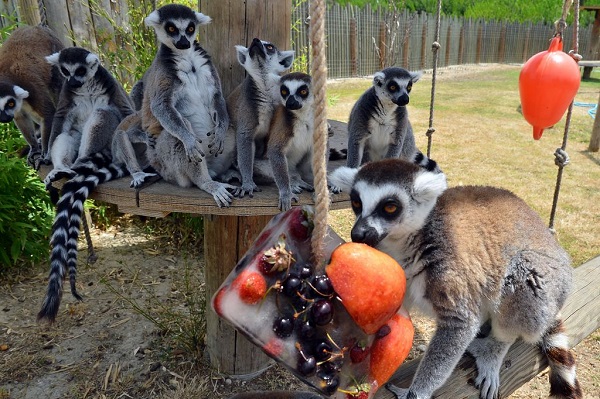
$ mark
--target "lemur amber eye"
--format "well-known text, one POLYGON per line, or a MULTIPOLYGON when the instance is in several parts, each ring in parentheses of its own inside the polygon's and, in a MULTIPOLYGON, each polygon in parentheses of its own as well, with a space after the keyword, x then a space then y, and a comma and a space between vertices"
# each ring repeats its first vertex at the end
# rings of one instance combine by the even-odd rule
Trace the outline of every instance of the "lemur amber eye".
POLYGON ((190 25, 187 29, 187 33, 189 34, 193 34, 195 31, 195 27, 192 25, 190 25))
POLYGON ((393 84, 389 85, 388 87, 391 92, 394 92, 398 90, 398 89, 397 85, 393 84))
POLYGON ((167 32, 170 33, 175 33, 176 29, 173 25, 170 25, 166 27, 167 32))
POLYGON ((412 82, 410 82, 407 86, 407 91, 410 92, 412 88, 412 82))
POLYGON ((398 206, 392 203, 388 203, 384 205, 383 210, 388 214, 393 214, 398 210, 398 206))
POLYGON ((362 203, 360 201, 356 200, 352 200, 351 203, 352 208, 354 209, 358 209, 362 207, 362 203))
POLYGON ((299 93, 302 97, 306 97, 308 94, 308 90, 306 89, 302 89, 299 93))
POLYGON ((86 68, 82 67, 80 67, 76 69, 75 74, 77 76, 84 76, 86 72, 86 68))
POLYGON ((10 108, 12 108, 16 105, 15 104, 14 100, 11 100, 7 102, 7 106, 10 108))
POLYGON ((273 50, 274 46, 273 48, 273 45, 269 44, 264 47, 268 50, 273 50))
POLYGON ((288 90, 285 88, 281 88, 281 90, 280 91, 282 96, 285 97, 289 94, 288 90))

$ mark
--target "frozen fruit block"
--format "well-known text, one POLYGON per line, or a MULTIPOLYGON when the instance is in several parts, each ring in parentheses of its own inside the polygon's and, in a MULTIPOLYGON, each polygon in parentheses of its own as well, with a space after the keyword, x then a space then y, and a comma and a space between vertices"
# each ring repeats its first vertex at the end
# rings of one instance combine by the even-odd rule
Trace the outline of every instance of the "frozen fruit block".
POLYGON ((217 314, 229 322, 270 356, 287 367, 298 377, 323 395, 335 398, 372 398, 378 388, 384 384, 406 357, 412 343, 413 330, 408 314, 399 310, 404 295, 405 279, 401 267, 389 256, 362 244, 346 243, 329 228, 325 241, 327 265, 312 265, 310 245, 314 214, 311 207, 296 207, 273 218, 213 296, 211 305, 217 314))

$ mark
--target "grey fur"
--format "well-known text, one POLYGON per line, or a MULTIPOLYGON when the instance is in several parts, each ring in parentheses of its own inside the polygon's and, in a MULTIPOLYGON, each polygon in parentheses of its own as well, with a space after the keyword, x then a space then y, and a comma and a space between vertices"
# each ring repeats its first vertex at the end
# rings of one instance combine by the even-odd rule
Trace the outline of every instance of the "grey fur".
POLYGON ((54 118, 49 143, 50 150, 49 157, 54 167, 44 179, 47 187, 60 176, 66 175, 70 176, 74 175, 72 168, 78 167, 78 161, 98 152, 110 153, 111 142, 116 128, 123 118, 133 113, 133 106, 127 94, 118 82, 100 63, 98 56, 80 47, 71 47, 46 57, 49 63, 58 67, 65 78, 56 112, 54 118))
POLYGON ((235 158, 235 137, 228 134, 229 118, 218 74, 208 54, 195 40, 198 26, 211 22, 210 18, 183 5, 171 4, 157 9, 146 18, 146 24, 155 30, 160 46, 153 63, 143 77, 143 96, 141 113, 142 127, 154 140, 153 145, 148 147, 148 158, 152 166, 165 180, 184 187, 195 185, 213 196, 218 206, 229 206, 233 198, 234 186, 214 180, 229 172, 235 158))
POLYGON ((413 306, 437 319, 437 327, 410 387, 406 389, 389 386, 398 398, 429 398, 446 380, 466 350, 476 358, 479 374, 475 382, 481 390, 481 399, 498 398, 500 365, 509 347, 517 338, 546 347, 544 353, 555 358, 551 366, 557 376, 551 383, 551 391, 563 385, 571 389, 571 398, 582 398, 575 375, 575 367, 564 337, 556 325, 560 325, 559 313, 571 288, 572 270, 569 257, 537 214, 520 199, 508 191, 492 187, 470 186, 447 188, 444 174, 430 172, 404 160, 392 159, 367 164, 359 169, 343 168, 332 172, 330 179, 349 193, 357 219, 351 233, 353 241, 366 243, 392 256, 404 268, 407 279, 407 290, 404 304, 409 310, 413 306), (481 325, 489 321, 493 327, 486 338, 475 338, 481 325))
POLYGON ((260 191, 253 179, 254 159, 256 155, 260 155, 264 150, 273 113, 280 97, 278 91, 280 74, 290 68, 294 58, 294 51, 280 51, 271 43, 255 38, 249 47, 236 46, 238 61, 245 68, 247 75, 244 81, 229 95, 227 103, 231 116, 232 128, 236 132, 237 154, 237 164, 241 175, 242 185, 239 195, 243 197, 247 193, 251 198, 254 191, 260 191))
POLYGON ((422 76, 422 72, 411 72, 399 67, 391 67, 375 73, 373 80, 373 86, 366 90, 354 105, 349 116, 347 166, 355 168, 369 161, 375 161, 386 158, 400 158, 419 163, 429 170, 437 169, 435 164, 429 166, 427 159, 423 160, 422 153, 417 149, 413 132, 408 116, 406 106, 409 102, 409 94, 413 86, 422 76), (419 155, 419 160, 414 159, 419 155))
POLYGON ((45 57, 61 50, 65 47, 52 30, 46 27, 38 26, 23 26, 14 30, 4 42, 0 48, 0 122, 9 124, 13 119, 29 146, 28 163, 37 169, 40 161, 46 158, 49 150, 48 145, 54 115, 63 81, 62 77, 56 68, 46 62, 45 57))

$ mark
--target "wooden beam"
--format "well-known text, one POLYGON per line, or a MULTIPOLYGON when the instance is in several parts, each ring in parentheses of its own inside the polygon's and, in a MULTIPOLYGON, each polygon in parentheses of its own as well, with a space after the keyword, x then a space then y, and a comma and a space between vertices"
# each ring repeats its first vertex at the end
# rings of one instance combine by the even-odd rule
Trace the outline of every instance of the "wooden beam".
MULTIPOLYGON (((570 347, 574 346, 600 327, 600 261, 600 256, 574 269, 574 285, 573 290, 561 312, 563 316, 570 347)), ((501 385, 500 390, 500 397, 505 398, 534 377, 547 367, 547 362, 538 347, 518 341, 510 349, 504 360, 500 376, 501 385)), ((467 355, 460 362, 444 386, 434 393, 435 399, 479 398, 479 392, 471 382, 477 374, 473 359, 467 355)), ((408 387, 416 371, 420 358, 406 363, 395 373, 390 382, 401 387, 408 387)), ((375 396, 376 399, 395 399, 394 395, 382 387, 375 396)))
MULTIPOLYGON (((600 149, 600 118, 599 113, 597 108, 590 140, 588 151, 593 152, 598 152, 600 149)), ((598 107, 600 107, 600 96, 598 102, 598 107)))

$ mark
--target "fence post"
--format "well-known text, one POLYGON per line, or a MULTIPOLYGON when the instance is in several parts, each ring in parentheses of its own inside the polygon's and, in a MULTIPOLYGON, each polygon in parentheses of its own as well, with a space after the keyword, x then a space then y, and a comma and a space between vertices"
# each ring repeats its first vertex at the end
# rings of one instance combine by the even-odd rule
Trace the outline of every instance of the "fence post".
POLYGON ((500 36, 498 50, 498 62, 500 63, 504 63, 505 61, 505 45, 507 28, 506 23, 502 22, 500 36))
POLYGON ((461 23, 461 26, 459 36, 458 57, 458 65, 462 65, 464 60, 464 51, 465 31, 464 24, 464 20, 462 25, 461 23))
MULTIPOLYGON (((600 118, 598 110, 597 110, 594 121, 592 132, 588 149, 588 151, 593 152, 598 152, 600 148, 600 118)), ((600 107, 600 96, 598 102, 598 107, 600 107)))
POLYGON ((523 54, 523 64, 527 61, 529 57, 529 53, 530 39, 532 27, 530 21, 527 25, 523 54))
POLYGON ((37 0, 18 0, 18 5, 20 17, 21 22, 24 22, 25 24, 34 26, 40 24, 41 22, 40 12, 38 2, 37 0))
POLYGON ((445 51, 445 57, 444 59, 445 61, 443 66, 447 66, 450 64, 449 59, 450 61, 451 46, 452 42, 451 38, 452 34, 452 25, 450 24, 449 23, 447 31, 446 44, 444 51, 445 51))
POLYGON ((421 45, 420 56, 421 64, 420 69, 425 69, 426 65, 427 50, 426 52, 427 44, 428 22, 429 20, 427 16, 424 20, 422 29, 421 40, 421 45))
POLYGON ((357 21, 355 17, 350 18, 349 34, 350 56, 351 76, 358 76, 358 44, 357 25, 357 21))
POLYGON ((482 43, 483 41, 483 27, 484 21, 480 20, 478 20, 478 31, 477 35, 476 52, 476 61, 475 59, 476 64, 480 64, 481 62, 482 43))

